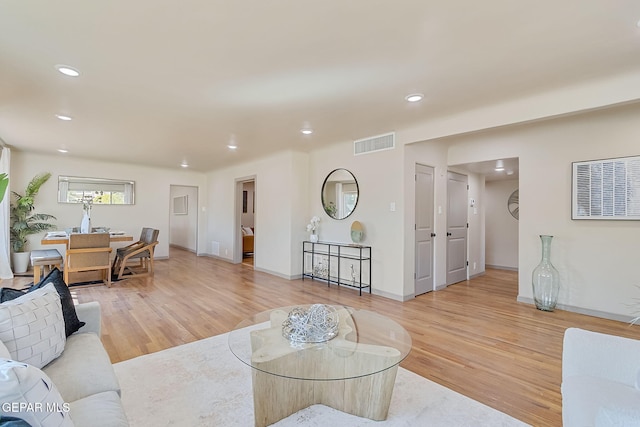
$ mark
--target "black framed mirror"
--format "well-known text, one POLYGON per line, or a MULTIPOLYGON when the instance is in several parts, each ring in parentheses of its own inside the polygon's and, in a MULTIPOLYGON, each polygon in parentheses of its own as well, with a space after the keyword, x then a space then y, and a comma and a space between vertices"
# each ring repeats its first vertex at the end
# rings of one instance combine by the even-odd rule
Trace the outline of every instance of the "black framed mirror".
POLYGON ((355 177, 348 169, 338 168, 329 173, 324 181, 321 194, 322 204, 325 211, 330 217, 339 220, 344 219, 351 215, 357 206, 359 195, 359 187, 355 177))

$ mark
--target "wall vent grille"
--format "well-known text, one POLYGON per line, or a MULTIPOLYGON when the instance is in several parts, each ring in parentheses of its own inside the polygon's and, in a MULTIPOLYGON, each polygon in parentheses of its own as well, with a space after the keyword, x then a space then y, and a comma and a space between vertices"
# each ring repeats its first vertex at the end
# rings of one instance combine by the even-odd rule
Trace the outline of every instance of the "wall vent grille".
POLYGON ((395 133, 392 132, 387 134, 375 136, 354 141, 354 154, 355 156, 368 153, 386 150, 395 149, 395 133))
POLYGON ((590 161, 573 163, 572 196, 572 219, 605 219, 640 220, 640 156, 630 157, 590 161))

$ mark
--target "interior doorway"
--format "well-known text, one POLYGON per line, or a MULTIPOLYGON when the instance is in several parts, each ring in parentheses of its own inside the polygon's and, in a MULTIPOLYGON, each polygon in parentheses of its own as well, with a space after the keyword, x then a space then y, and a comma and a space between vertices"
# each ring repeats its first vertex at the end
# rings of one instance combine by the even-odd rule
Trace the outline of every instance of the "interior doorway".
POLYGON ((467 237, 468 223, 467 212, 468 176, 449 171, 448 173, 447 188, 447 234, 446 232, 447 258, 446 284, 449 285, 463 281, 467 279, 467 237))
POLYGON ((236 185, 237 191, 236 198, 238 202, 236 206, 237 216, 236 216, 239 227, 236 227, 238 231, 238 249, 234 258, 246 265, 253 267, 255 265, 256 251, 256 235, 257 231, 256 224, 256 181, 255 177, 238 180, 236 185))
POLYGON ((415 233, 415 291, 415 295, 419 295, 431 291, 435 289, 434 277, 434 238, 436 235, 434 231, 434 168, 425 165, 415 164, 415 233))

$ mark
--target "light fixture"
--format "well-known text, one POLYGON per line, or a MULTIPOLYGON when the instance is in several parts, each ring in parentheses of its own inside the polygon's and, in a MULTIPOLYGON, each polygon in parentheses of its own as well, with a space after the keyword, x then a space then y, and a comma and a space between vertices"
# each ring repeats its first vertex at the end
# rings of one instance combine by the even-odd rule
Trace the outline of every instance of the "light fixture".
POLYGON ((509 170, 505 173, 508 175, 509 175, 509 176, 514 174, 514 171, 513 170, 509 170))
POLYGON ((179 165, 183 168, 187 168, 190 166, 185 162, 184 162, 179 165))
POLYGON ((504 165, 503 160, 497 160, 496 163, 495 171, 498 172, 504 171, 504 165))
POLYGON ((55 66, 56 69, 61 73, 68 76, 72 77, 76 77, 80 75, 79 71, 72 67, 65 65, 60 65, 60 64, 55 66))
POLYGON ((424 97, 424 95, 419 93, 413 93, 415 94, 410 94, 405 97, 405 100, 409 102, 417 102, 421 101, 424 97))
POLYGON ((232 150, 234 150, 238 148, 237 145, 233 144, 231 144, 227 145, 228 148, 232 150))
POLYGON ((66 121, 71 121, 72 119, 72 117, 64 115, 59 114, 55 114, 55 115, 59 120, 66 121))
POLYGON ((61 148, 57 150, 58 152, 63 153, 68 153, 68 150, 66 149, 61 148))
POLYGON ((313 133, 313 130, 309 128, 302 128, 300 132, 305 135, 309 135, 313 133))

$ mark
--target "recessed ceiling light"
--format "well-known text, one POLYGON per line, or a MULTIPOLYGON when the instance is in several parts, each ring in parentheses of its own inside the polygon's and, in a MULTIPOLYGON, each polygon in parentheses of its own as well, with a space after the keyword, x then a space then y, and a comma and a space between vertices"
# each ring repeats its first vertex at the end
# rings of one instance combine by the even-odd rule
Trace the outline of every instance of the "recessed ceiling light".
POLYGON ((415 93, 416 94, 412 94, 408 95, 405 97, 406 101, 411 102, 417 102, 421 101, 424 97, 424 95, 423 94, 415 93))
POLYGON ((237 145, 233 144, 229 144, 227 147, 232 150, 234 150, 238 148, 237 145))
POLYGON ((54 115, 59 119, 65 121, 71 121, 72 119, 72 117, 64 115, 58 114, 54 115))
POLYGON ((505 173, 508 175, 513 175, 514 173, 514 171, 513 170, 509 170, 505 173))
POLYGON ((183 162, 180 166, 183 168, 187 168, 190 166, 185 162, 183 162))
POLYGON ((313 133, 313 130, 308 128, 303 128, 305 129, 301 129, 301 133, 303 133, 305 135, 309 135, 313 133))
POLYGON ((61 153, 66 153, 69 151, 66 149, 58 149, 57 151, 61 153))
POLYGON ((56 65, 55 67, 59 72, 68 76, 75 77, 79 76, 80 75, 79 71, 75 69, 72 67, 65 65, 56 65))

